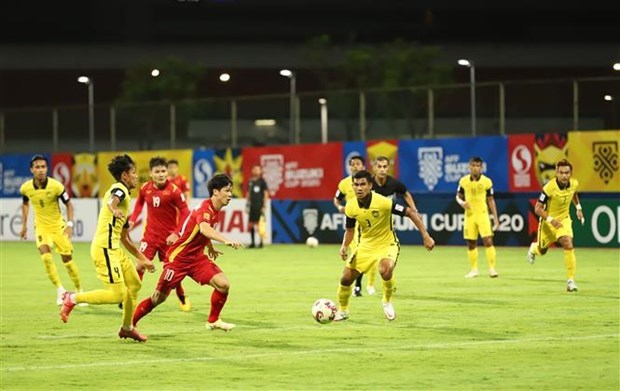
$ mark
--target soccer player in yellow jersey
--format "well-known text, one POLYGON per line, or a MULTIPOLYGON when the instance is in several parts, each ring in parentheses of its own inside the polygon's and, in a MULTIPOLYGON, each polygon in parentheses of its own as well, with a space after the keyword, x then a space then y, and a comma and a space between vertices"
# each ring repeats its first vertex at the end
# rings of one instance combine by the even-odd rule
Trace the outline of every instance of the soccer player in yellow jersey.
POLYGON ((566 158, 556 162, 556 177, 545 185, 535 205, 535 213, 539 218, 539 222, 537 242, 531 243, 527 256, 529 263, 534 264, 536 255, 545 255, 551 243, 559 242, 564 250, 564 262, 567 274, 567 292, 576 292, 578 288, 574 281, 576 266, 576 260, 573 242, 572 220, 569 213, 571 202, 575 204, 577 217, 583 225, 585 221, 577 192, 579 182, 571 177, 572 173, 572 165, 566 158))
POLYGON ((392 214, 409 217, 421 233, 425 248, 430 251, 434 248, 435 243, 428 233, 417 212, 408 207, 399 204, 379 194, 372 192, 372 178, 370 173, 364 169, 353 174, 353 186, 356 198, 347 201, 345 208, 346 222, 346 229, 340 251, 341 258, 346 261, 338 289, 339 310, 334 320, 339 321, 349 319, 349 298, 351 294, 351 285, 360 274, 368 272, 372 268, 379 267, 379 272, 383 281, 383 308, 386 318, 391 321, 395 319, 396 314, 391 300, 394 286, 393 275, 400 250, 400 245, 393 226, 392 214), (359 243, 348 256, 349 246, 353 238, 356 226, 359 237, 359 243))
POLYGON ((56 252, 60 254, 63 263, 77 291, 81 291, 81 286, 78 268, 72 258, 73 248, 70 238, 73 234, 73 207, 69 196, 61 182, 47 176, 48 168, 48 162, 46 157, 42 155, 34 155, 30 163, 30 170, 34 178, 24 183, 19 190, 23 197, 22 210, 22 221, 21 238, 25 240, 27 236, 27 219, 31 202, 34 214, 35 241, 45 267, 48 277, 57 290, 57 304, 62 305, 62 296, 66 291, 62 283, 50 250, 55 246, 56 252), (66 205, 67 221, 64 220, 59 207, 58 199, 66 205))
MULTIPOLYGON (((344 213, 345 208, 342 204, 342 201, 348 202, 350 200, 355 198, 355 194, 352 182, 353 175, 357 172, 365 169, 365 161, 363 157, 359 155, 349 158, 349 170, 351 171, 351 175, 343 179, 339 183, 338 188, 333 200, 334 205, 340 213, 344 213)), ((362 278, 361 274, 356 281, 356 285, 354 291, 355 296, 362 296, 362 290, 361 288, 362 278)), ((351 243, 352 248, 356 247, 358 238, 355 235, 351 243)))
POLYGON ((132 325, 132 317, 141 283, 138 273, 131 260, 120 246, 121 241, 124 246, 138 261, 137 269, 154 272, 153 263, 141 253, 131 240, 129 234, 130 190, 137 186, 138 178, 133 160, 127 155, 119 155, 112 159, 108 166, 109 171, 117 182, 112 185, 104 195, 98 219, 97 229, 90 249, 98 277, 104 284, 105 289, 96 290, 82 293, 74 293, 68 292, 64 295, 62 308, 60 312, 61 320, 66 323, 70 314, 76 303, 103 304, 116 304, 123 303, 123 316, 122 325, 118 334, 120 338, 130 338, 140 342, 145 342, 148 338, 140 334, 132 325))
POLYGON ((472 157, 469 164, 470 174, 460 178, 456 198, 457 203, 465 209, 464 230, 464 237, 468 245, 468 256, 470 267, 470 272, 466 274, 464 278, 473 278, 479 276, 478 265, 478 251, 477 247, 478 235, 481 237, 486 250, 486 257, 491 278, 499 277, 496 268, 496 250, 493 244, 493 231, 497 230, 499 222, 496 206, 493 195, 493 185, 490 178, 482 174, 482 159, 478 157, 472 157), (489 208, 494 218, 492 230, 489 216, 489 208))

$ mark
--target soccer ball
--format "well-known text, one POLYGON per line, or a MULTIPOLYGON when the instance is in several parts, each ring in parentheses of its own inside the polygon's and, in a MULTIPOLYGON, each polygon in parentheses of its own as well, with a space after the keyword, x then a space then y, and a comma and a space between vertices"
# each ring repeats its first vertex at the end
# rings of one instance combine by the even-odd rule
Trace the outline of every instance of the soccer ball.
POLYGON ((311 248, 314 248, 318 246, 319 244, 318 238, 311 236, 309 237, 308 237, 306 241, 306 245, 311 248))
POLYGON ((337 312, 337 308, 336 304, 332 301, 328 299, 319 299, 312 305, 312 316, 318 323, 322 324, 326 324, 332 322, 337 312))

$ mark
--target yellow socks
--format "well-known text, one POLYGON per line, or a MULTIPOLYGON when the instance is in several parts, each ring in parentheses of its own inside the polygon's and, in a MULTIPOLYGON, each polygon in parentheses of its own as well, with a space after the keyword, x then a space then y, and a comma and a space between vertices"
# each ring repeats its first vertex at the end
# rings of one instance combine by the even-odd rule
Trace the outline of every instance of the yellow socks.
POLYGON ((52 253, 44 253, 46 254, 41 254, 41 258, 44 264, 45 269, 49 279, 53 284, 57 288, 61 287, 62 285, 56 266, 53 261, 52 253))
POLYGON ((539 243, 532 243, 530 247, 530 251, 537 256, 541 256, 542 254, 540 251, 538 244, 539 243))
POLYGON ((348 311, 349 299, 351 295, 352 289, 352 284, 351 286, 347 286, 339 285, 337 292, 339 304, 339 310, 343 312, 344 312, 348 311))
POLYGON ((475 249, 471 250, 468 249, 468 258, 471 270, 477 270, 478 268, 478 251, 477 246, 475 249))
POLYGON ((79 274, 79 271, 77 266, 73 260, 64 263, 64 267, 65 266, 70 277, 78 293, 81 289, 79 274))
POLYGON ((377 268, 378 270, 377 266, 373 266, 368 272, 368 278, 367 285, 370 286, 374 286, 375 280, 376 280, 377 268))
POLYGON ((576 269, 576 260, 575 251, 576 250, 573 249, 569 250, 564 250, 564 262, 567 274, 567 279, 569 280, 573 280, 574 278, 575 273, 576 269))
POLYGON ((496 263, 496 250, 494 246, 489 246, 491 247, 486 247, 486 256, 488 264, 489 269, 495 269, 496 263))
POLYGON ((387 281, 383 280, 382 284, 383 288, 383 302, 386 303, 390 302, 392 297, 394 285, 394 278, 391 278, 391 279, 387 281))

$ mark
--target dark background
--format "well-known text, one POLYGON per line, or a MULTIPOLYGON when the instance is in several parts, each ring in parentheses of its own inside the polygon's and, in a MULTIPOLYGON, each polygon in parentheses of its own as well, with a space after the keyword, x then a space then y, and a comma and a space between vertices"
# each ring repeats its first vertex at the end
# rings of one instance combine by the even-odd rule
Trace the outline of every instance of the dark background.
MULTIPOLYGON (((108 103, 117 99, 124 76, 124 70, 140 57, 173 54, 192 60, 207 62, 208 75, 200 82, 199 97, 210 97, 280 93, 286 93, 287 83, 277 73, 278 69, 289 66, 298 70, 298 91, 320 90, 323 86, 299 61, 298 49, 307 39, 327 33, 337 47, 365 44, 378 44, 399 38, 420 44, 446 48, 446 64, 475 50, 481 60, 476 62, 477 80, 486 81, 540 78, 613 76, 612 63, 620 60, 620 1, 522 1, 394 0, 390 1, 348 0, 154 0, 111 1, 5 2, 0 6, 0 107, 84 105, 84 88, 74 81, 78 75, 89 74, 97 81, 97 103, 108 103), (217 78, 223 70, 234 76, 228 84, 220 83, 217 78), (523 59, 529 47, 537 48, 541 54, 523 59), (260 55, 262 47, 268 47, 275 57, 267 58, 260 55), (597 48, 599 56, 588 56, 586 49, 597 48)), ((458 82, 468 82, 468 70, 454 65, 454 79, 458 82)))

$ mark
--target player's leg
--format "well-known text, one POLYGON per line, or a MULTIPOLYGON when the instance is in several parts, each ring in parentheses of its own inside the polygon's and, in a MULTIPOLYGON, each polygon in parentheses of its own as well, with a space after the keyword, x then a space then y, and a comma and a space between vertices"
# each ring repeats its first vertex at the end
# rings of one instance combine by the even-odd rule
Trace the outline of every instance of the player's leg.
POLYGON ((166 300, 171 290, 183 280, 187 274, 185 270, 177 268, 173 265, 167 263, 161 273, 154 293, 149 297, 138 304, 133 314, 132 323, 134 327, 137 325, 138 321, 151 312, 153 309, 166 300))
POLYGON ((56 266, 53 261, 53 257, 51 251, 53 245, 53 241, 48 233, 47 233, 42 230, 35 230, 35 242, 46 271, 48 278, 56 288, 57 292, 57 297, 56 302, 58 305, 62 305, 63 295, 66 291, 62 283, 56 266))
POLYGON ((487 261, 489 275, 492 279, 498 277, 498 274, 496 270, 496 249, 493 242, 493 232, 491 226, 491 222, 487 215, 482 215, 478 217, 478 225, 480 237, 482 238, 483 244, 485 248, 485 253, 487 261))
POLYGON ((368 272, 368 280, 367 284, 366 289, 369 295, 373 295, 376 293, 374 285, 375 283, 377 271, 377 267, 372 267, 368 272))
POLYGON ((355 281, 354 294, 354 296, 359 297, 363 296, 362 295, 362 286, 363 274, 359 274, 355 281))
MULTIPOLYGON (((150 241, 144 238, 140 242, 139 247, 139 251, 148 259, 152 261, 157 253, 158 251, 158 246, 154 244, 152 240, 150 241)), ((139 268, 136 265, 136 269, 140 280, 142 281, 144 274, 147 270, 144 268, 139 268)), ((160 256, 160 262, 162 259, 160 254, 160 256)))
POLYGON ((470 266, 470 270, 465 276, 465 278, 474 278, 479 275, 478 268, 478 256, 477 242, 479 233, 478 226, 477 222, 474 217, 467 217, 466 215, 464 225, 464 239, 466 240, 468 247, 467 253, 468 261, 470 266))
POLYGON ((73 252, 73 247, 71 242, 69 238, 62 232, 57 232, 53 237, 56 252, 60 254, 63 263, 74 285, 76 292, 80 292, 82 289, 79 273, 79 270, 77 265, 73 260, 72 256, 73 252))
POLYGON ((379 263, 379 272, 382 278, 383 295, 382 302, 385 315, 388 320, 394 320, 396 316, 392 301, 393 290, 394 286, 393 272, 397 262, 390 256, 382 258, 379 263))
POLYGON ((260 209, 253 205, 250 205, 249 210, 249 224, 248 224, 251 241, 250 248, 256 248, 255 240, 255 236, 257 224, 260 218, 260 213, 261 213, 260 209))
MULTIPOLYGON (((182 311, 186 312, 190 310, 191 304, 185 293, 184 289, 183 289, 181 281, 179 281, 175 288, 175 292, 179 301, 179 305, 182 311)), ((166 256, 167 251, 169 247, 164 241, 157 246, 157 252, 160 262, 164 263, 163 264, 165 268, 168 263, 168 260, 166 256)))
POLYGON ((227 277, 219 267, 205 256, 202 260, 192 265, 191 269, 188 275, 201 285, 211 285, 214 289, 211 295, 211 304, 209 316, 206 324, 206 328, 213 330, 219 329, 225 331, 230 331, 237 325, 225 322, 219 317, 228 298, 230 283, 227 277))
POLYGON ((360 253, 356 248, 349 256, 344 267, 337 293, 339 305, 339 310, 334 320, 338 321, 347 319, 349 315, 349 301, 352 291, 352 283, 361 275, 361 271, 360 267, 364 266, 367 267, 368 260, 367 260, 362 256, 360 259, 360 253))
POLYGON ((537 237, 536 241, 531 244, 528 250, 527 257, 529 263, 534 265, 536 256, 541 256, 545 255, 548 250, 549 245, 556 241, 555 229, 549 224, 541 220, 538 227, 537 232, 537 237))
POLYGON ((557 230, 558 242, 562 245, 564 254, 563 257, 567 278, 567 292, 573 292, 578 290, 578 288, 574 281, 576 269, 576 259, 572 236, 573 236, 572 228, 570 219, 568 218, 562 221, 563 227, 557 230))
POLYGON ((266 239, 266 222, 265 217, 263 213, 260 214, 259 220, 257 224, 257 228, 260 240, 259 247, 259 248, 263 248, 265 239, 266 239))

